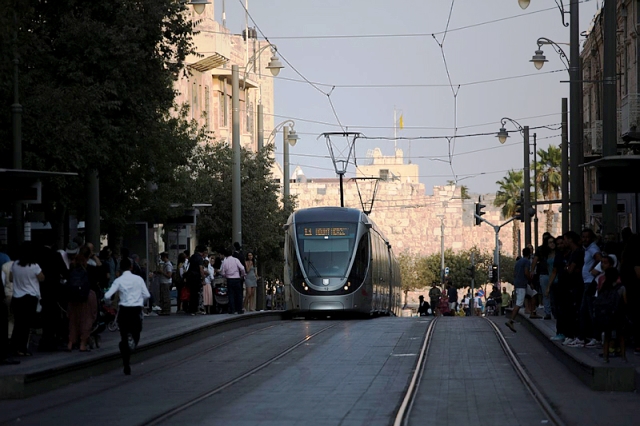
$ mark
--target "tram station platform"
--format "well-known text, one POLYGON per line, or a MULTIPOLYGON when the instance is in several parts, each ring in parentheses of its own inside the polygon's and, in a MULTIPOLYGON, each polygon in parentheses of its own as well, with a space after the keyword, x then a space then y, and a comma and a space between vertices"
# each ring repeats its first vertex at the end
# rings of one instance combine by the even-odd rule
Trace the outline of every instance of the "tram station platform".
MULTIPOLYGON (((600 355, 604 352, 601 346, 593 348, 563 346, 561 342, 550 340, 556 333, 556 320, 531 319, 521 310, 519 314, 519 322, 536 337, 538 341, 588 387, 597 391, 621 391, 632 392, 640 389, 640 356, 634 354, 633 350, 628 344, 626 350, 626 362, 620 357, 610 357, 609 363, 605 363, 600 355)), ((505 317, 490 317, 501 326, 505 321, 497 321, 505 317)), ((538 314, 543 316, 542 309, 538 309, 538 314)))
MULTIPOLYGON (((123 366, 118 347, 120 336, 119 331, 111 332, 106 330, 101 333, 100 347, 88 352, 80 352, 76 350, 69 352, 38 352, 36 345, 31 345, 32 355, 16 358, 22 362, 16 365, 0 365, 0 399, 23 398, 95 376, 123 366)), ((241 315, 222 314, 214 315, 199 315, 173 314, 169 316, 149 316, 144 318, 140 342, 132 356, 132 363, 137 363, 195 341, 208 334, 221 332, 237 326, 272 321, 282 320, 284 311, 249 312, 241 315)), ((37 335, 32 340, 37 341, 37 335)))

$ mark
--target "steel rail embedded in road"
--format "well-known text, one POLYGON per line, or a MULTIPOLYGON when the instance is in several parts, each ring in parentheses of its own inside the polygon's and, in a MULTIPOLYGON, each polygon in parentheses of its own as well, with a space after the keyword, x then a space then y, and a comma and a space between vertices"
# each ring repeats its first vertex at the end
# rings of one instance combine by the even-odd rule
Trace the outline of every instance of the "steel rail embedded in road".
POLYGON ((424 371, 424 367, 426 363, 427 354, 430 346, 434 327, 439 318, 437 317, 432 320, 425 334, 425 339, 418 358, 417 365, 402 403, 399 409, 393 424, 395 426, 402 426, 407 425, 408 419, 419 387, 419 383, 424 371))
MULTIPOLYGON (((541 392, 527 373, 519 360, 508 344, 503 334, 495 323, 483 317, 492 327, 504 351, 518 376, 533 398, 552 423, 556 426, 565 426, 564 422, 553 409, 541 392)), ((433 335, 433 331, 438 320, 437 316, 430 324, 425 334, 425 339, 410 383, 402 403, 397 413, 393 426, 408 426, 409 418, 424 370, 426 364, 427 356, 433 335)))
POLYGON ((556 426, 565 426, 564 422, 553 409, 544 396, 527 373, 522 364, 508 344, 503 334, 496 324, 488 319, 483 317, 492 327, 504 351, 522 382, 530 393, 539 406, 548 417, 551 422, 556 426))
MULTIPOLYGON (((219 343, 196 352, 187 356, 168 363, 164 363, 157 367, 136 375, 136 380, 149 376, 159 371, 163 371, 180 365, 192 360, 197 359, 201 356, 231 343, 235 343, 239 340, 256 334, 274 327, 276 325, 271 325, 239 335, 232 340, 219 343)), ((80 399, 91 397, 117 388, 131 383, 128 381, 121 381, 109 385, 99 390, 86 394, 80 398, 76 397, 71 401, 64 401, 37 409, 24 414, 15 416, 18 418, 24 418, 66 405, 70 402, 76 403, 80 399)), ((0 422, 0 425, 15 421, 13 420, 6 422, 0 422)))
POLYGON ((140 426, 154 426, 160 424, 164 421, 182 412, 204 400, 239 382, 248 377, 265 368, 307 342, 314 337, 336 326, 335 324, 326 327, 312 334, 307 336, 303 339, 295 344, 261 364, 236 378, 231 380, 224 384, 202 394, 194 398, 178 407, 168 410, 158 415, 147 421, 140 424, 140 426))

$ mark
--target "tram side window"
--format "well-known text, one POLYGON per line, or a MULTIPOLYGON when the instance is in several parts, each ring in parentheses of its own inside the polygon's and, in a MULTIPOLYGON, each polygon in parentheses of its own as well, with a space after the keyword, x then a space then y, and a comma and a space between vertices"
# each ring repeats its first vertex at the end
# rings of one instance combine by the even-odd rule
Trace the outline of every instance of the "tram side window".
POLYGON ((369 262, 369 234, 364 234, 360 240, 357 248, 352 270, 352 277, 360 281, 365 279, 369 262))
POLYGON ((288 255, 289 260, 289 264, 291 276, 294 279, 298 279, 302 277, 301 270, 298 261, 296 253, 296 249, 295 240, 291 234, 289 237, 288 245, 289 257, 288 255))

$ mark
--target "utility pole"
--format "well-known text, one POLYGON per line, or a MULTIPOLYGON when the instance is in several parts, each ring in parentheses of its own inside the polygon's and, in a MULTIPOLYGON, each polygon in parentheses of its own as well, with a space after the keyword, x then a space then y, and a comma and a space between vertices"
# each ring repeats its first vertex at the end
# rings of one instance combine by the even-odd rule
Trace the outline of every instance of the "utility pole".
POLYGON ((471 266, 470 270, 471 278, 471 295, 469 304, 470 314, 472 316, 474 315, 475 311, 475 305, 474 307, 475 301, 475 265, 474 252, 471 252, 471 266))
POLYGON ((444 229, 445 231, 444 223, 444 215, 438 215, 441 221, 441 272, 440 270, 441 283, 444 284, 445 280, 445 259, 444 238, 444 229))
POLYGON ((531 217, 529 213, 531 205, 530 168, 530 157, 529 134, 529 126, 524 126, 523 130, 524 140, 524 168, 523 172, 524 194, 523 213, 525 232, 525 246, 531 244, 531 217))
POLYGON ((534 248, 538 247, 539 242, 538 217, 538 185, 537 176, 538 178, 537 169, 537 135, 535 132, 533 135, 533 152, 534 184, 534 201, 533 205, 534 207, 534 241, 535 243, 534 248))
POLYGON ((98 169, 87 170, 86 183, 86 194, 87 196, 85 230, 85 242, 93 243, 98 250, 100 249, 100 209, 99 186, 99 182, 98 169))
MULTIPOLYGON (((22 136, 21 129, 22 119, 22 106, 19 101, 19 66, 20 62, 18 54, 18 28, 17 13, 14 9, 14 56, 13 60, 14 66, 14 79, 13 83, 14 95, 14 102, 11 106, 12 114, 13 146, 13 168, 18 170, 23 168, 22 159, 22 136)), ((24 241, 23 210, 23 202, 17 199, 14 205, 13 219, 15 239, 15 245, 21 245, 24 241)))
MULTIPOLYGON (((570 109, 571 113, 570 122, 570 176, 571 184, 570 188, 571 206, 571 230, 579 232, 584 224, 584 186, 583 171, 580 166, 583 162, 581 103, 582 96, 581 83, 579 26, 579 1, 572 0, 570 4, 570 54, 569 63, 570 85, 570 109)), ((605 5, 605 21, 607 3, 614 8, 613 16, 615 17, 615 7, 617 2, 607 1, 605 5)), ((612 112, 614 116, 614 133, 615 131, 615 99, 612 112)), ((615 52, 613 52, 614 58, 612 64, 615 74, 615 52)), ((605 101, 604 113, 606 118, 607 113, 605 101)), ((605 56, 604 64, 607 68, 607 60, 605 56)), ((615 18, 614 19, 614 33, 615 31, 615 18)), ((614 93, 615 91, 615 79, 614 81, 614 93)))
MULTIPOLYGON (((603 91, 603 157, 614 156, 617 154, 617 134, 616 83, 616 8, 617 2, 611 1, 606 1, 604 5, 604 42, 603 74, 604 78, 603 91)), ((617 230, 617 193, 611 192, 604 193, 604 200, 602 214, 604 235, 611 234, 615 234, 617 230)))
POLYGON ((241 200, 241 158, 240 135, 239 110, 239 73, 237 65, 232 65, 232 144, 233 158, 232 181, 232 242, 239 242, 242 246, 241 200))
POLYGON ((569 163, 568 130, 567 126, 568 120, 568 102, 567 98, 562 98, 562 128, 561 151, 561 184, 562 206, 562 233, 564 234, 570 230, 569 223, 570 216, 569 197, 569 163))
POLYGON ((290 195, 290 176, 289 153, 289 144, 288 140, 289 136, 289 127, 285 125, 282 129, 283 131, 283 202, 284 210, 287 211, 288 206, 288 202, 290 195))

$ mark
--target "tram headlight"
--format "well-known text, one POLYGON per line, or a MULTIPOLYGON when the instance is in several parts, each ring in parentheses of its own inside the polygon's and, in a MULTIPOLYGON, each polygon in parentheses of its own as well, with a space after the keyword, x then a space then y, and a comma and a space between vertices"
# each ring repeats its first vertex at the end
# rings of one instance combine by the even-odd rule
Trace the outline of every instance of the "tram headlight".
POLYGON ((344 289, 346 292, 349 288, 349 286, 347 285, 346 286, 345 284, 344 289))
POLYGON ((308 291, 309 289, 310 288, 306 285, 303 286, 305 287, 303 287, 305 291, 308 291))

